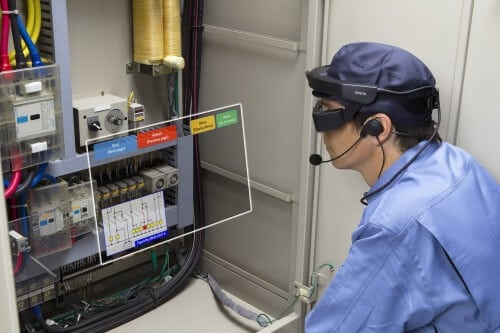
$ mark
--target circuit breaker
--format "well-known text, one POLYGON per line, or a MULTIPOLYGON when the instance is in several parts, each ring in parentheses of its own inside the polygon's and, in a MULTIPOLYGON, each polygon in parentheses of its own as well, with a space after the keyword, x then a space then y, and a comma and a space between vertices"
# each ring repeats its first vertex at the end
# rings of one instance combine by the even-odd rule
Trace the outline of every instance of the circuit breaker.
POLYGON ((42 68, 31 68, 19 71, 0 72, 0 107, 2 111, 0 115, 0 146, 3 171, 17 170, 40 164, 61 157, 64 150, 62 118, 60 94, 59 69, 58 65, 49 65, 42 68))

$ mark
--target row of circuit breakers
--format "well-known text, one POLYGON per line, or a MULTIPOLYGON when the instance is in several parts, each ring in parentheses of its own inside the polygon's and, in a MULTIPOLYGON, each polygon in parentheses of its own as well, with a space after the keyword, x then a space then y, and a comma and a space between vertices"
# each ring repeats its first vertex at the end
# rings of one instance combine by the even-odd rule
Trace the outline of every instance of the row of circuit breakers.
MULTIPOLYGON (((108 163, 93 167, 91 173, 88 165, 82 165, 80 170, 55 177, 44 173, 47 163, 64 158, 63 120, 60 96, 59 71, 57 65, 49 65, 42 68, 32 68, 12 73, 0 73, 0 149, 4 178, 13 180, 16 173, 22 173, 23 181, 37 169, 36 177, 29 179, 28 190, 19 195, 15 193, 7 201, 9 209, 9 234, 11 238, 18 305, 18 309, 22 310, 55 298, 60 292, 56 283, 85 271, 99 266, 98 249, 95 245, 95 237, 104 238, 108 255, 131 249, 157 237, 167 237, 166 207, 178 205, 177 189, 180 179, 175 145, 122 159, 115 159, 108 163), (119 230, 106 229, 102 224, 108 220, 101 214, 107 209, 116 211, 120 207, 148 207, 146 213, 158 216, 126 224, 119 230), (72 262, 62 262, 57 254, 75 248, 72 262), (84 251, 78 248, 87 238, 91 239, 92 249, 84 251)), ((111 141, 135 134, 137 129, 144 123, 146 117, 143 105, 110 94, 95 96, 73 100, 73 114, 76 150, 83 154, 96 143, 111 141)), ((71 287, 67 289, 82 287, 78 284, 71 287)))

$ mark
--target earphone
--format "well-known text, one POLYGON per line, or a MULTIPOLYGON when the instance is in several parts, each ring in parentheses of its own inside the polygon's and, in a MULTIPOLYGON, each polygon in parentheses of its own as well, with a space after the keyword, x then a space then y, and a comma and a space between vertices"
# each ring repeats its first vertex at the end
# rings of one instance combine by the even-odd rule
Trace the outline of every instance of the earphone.
POLYGON ((378 137, 383 131, 384 130, 383 126, 379 120, 377 119, 370 119, 369 121, 365 123, 360 132, 360 137, 364 137, 367 135, 378 137))

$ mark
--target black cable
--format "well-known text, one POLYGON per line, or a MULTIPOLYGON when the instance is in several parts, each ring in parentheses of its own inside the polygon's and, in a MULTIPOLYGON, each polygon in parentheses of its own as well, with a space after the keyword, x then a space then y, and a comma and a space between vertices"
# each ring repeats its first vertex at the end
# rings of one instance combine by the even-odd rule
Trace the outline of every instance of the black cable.
POLYGON ((385 152, 383 148, 382 144, 378 136, 376 136, 377 141, 381 149, 382 153, 382 157, 383 159, 381 167, 379 171, 377 179, 379 179, 382 173, 383 169, 385 165, 385 152))
POLYGON ((431 136, 423 146, 416 152, 414 156, 405 163, 386 183, 376 190, 370 193, 365 193, 363 197, 359 201, 364 205, 368 205, 367 199, 372 196, 380 192, 386 188, 410 166, 423 151, 427 148, 437 135, 441 120, 441 111, 439 103, 439 100, 437 100, 438 105, 437 106, 438 118, 435 129, 431 136))
MULTIPOLYGON (((18 69, 27 68, 26 58, 24 56, 21 44, 21 38, 17 21, 16 14, 11 14, 10 18, 10 22, 12 34, 13 43, 15 51, 16 68, 18 69)), ((8 0, 9 10, 14 11, 17 9, 16 4, 16 0, 8 0)))
POLYGON ((37 172, 36 172, 35 168, 32 168, 29 172, 25 179, 17 188, 14 194, 14 198, 23 194, 31 187, 33 180, 35 177, 37 172))
MULTIPOLYGON (((183 54, 186 64, 185 68, 183 70, 183 100, 184 114, 187 115, 191 114, 192 88, 192 80, 193 76, 192 65, 193 61, 192 56, 193 24, 192 1, 184 1, 183 15, 182 26, 182 30, 184 38, 182 43, 183 47, 183 54)), ((190 125, 187 122, 186 125, 190 125)))
POLYGON ((101 313, 97 314, 90 318, 69 327, 49 326, 42 317, 37 316, 36 319, 43 327, 46 332, 62 333, 73 332, 83 333, 92 332, 105 332, 111 329, 119 326, 140 316, 154 309, 159 305, 164 303, 174 296, 186 282, 191 275, 193 267, 197 263, 200 256, 203 245, 202 235, 195 235, 195 241, 190 255, 186 264, 182 267, 180 272, 173 277, 164 287, 160 288, 157 292, 153 293, 154 297, 148 297, 138 298, 101 313))

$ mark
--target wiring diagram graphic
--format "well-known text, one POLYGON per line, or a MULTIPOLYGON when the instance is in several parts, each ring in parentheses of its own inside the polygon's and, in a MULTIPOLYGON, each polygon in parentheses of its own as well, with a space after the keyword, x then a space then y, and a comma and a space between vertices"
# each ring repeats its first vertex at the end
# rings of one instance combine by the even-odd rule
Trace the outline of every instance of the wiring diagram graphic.
POLYGON ((165 238, 168 234, 164 203, 164 196, 162 191, 160 191, 146 196, 106 208, 102 210, 102 217, 104 232, 106 251, 107 255, 113 255, 120 252, 148 244, 158 239, 165 238))

